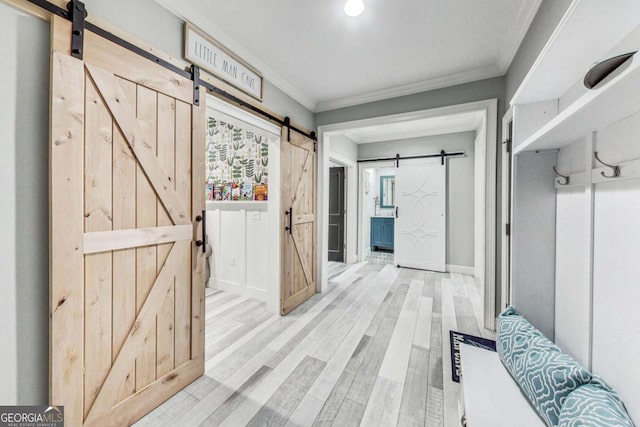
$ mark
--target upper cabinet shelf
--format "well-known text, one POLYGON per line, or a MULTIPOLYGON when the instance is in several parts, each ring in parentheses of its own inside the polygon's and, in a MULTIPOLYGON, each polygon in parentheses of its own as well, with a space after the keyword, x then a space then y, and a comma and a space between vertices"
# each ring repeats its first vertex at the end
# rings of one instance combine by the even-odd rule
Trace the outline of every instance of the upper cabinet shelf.
POLYGON ((559 98, 580 79, 593 64, 616 54, 615 50, 616 46, 623 50, 628 47, 619 44, 630 32, 640 24, 640 0, 574 0, 539 55, 511 100, 511 104, 526 104, 559 98))
POLYGON ((586 136, 591 132, 598 131, 640 110, 640 98, 638 94, 640 90, 640 52, 599 85, 596 89, 586 92, 578 98, 552 119, 538 129, 522 143, 516 145, 514 152, 559 148, 563 147, 586 136))
POLYGON ((559 148, 576 141, 594 131, 598 131, 640 110, 640 57, 639 52, 591 90, 586 89, 582 83, 585 75, 594 64, 614 56, 640 50, 640 0, 574 0, 510 102, 519 109, 514 111, 514 152, 559 148))

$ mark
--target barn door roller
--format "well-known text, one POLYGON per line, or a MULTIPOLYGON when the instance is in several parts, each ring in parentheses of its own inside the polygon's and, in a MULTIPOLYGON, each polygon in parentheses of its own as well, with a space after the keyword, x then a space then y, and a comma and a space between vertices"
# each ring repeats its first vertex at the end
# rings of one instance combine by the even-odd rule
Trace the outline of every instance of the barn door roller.
POLYGON ((193 100, 194 105, 199 106, 200 104, 200 68, 195 65, 191 65, 190 72, 191 70, 191 78, 193 82, 194 87, 193 88, 194 91, 193 100))
POLYGON ((289 117, 285 117, 284 120, 284 126, 288 127, 287 128, 287 142, 290 142, 291 140, 291 124, 290 119, 289 117))
POLYGON ((85 5, 82 1, 76 0, 72 0, 67 4, 67 8, 72 24, 71 47, 71 56, 81 60, 83 59, 83 47, 85 24, 85 20, 87 16, 85 5))

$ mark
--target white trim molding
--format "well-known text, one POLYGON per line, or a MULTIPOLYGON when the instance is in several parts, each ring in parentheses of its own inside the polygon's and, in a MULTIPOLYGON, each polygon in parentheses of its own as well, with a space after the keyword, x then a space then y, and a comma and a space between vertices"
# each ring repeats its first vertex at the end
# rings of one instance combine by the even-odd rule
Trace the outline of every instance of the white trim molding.
POLYGON ((329 151, 329 160, 341 165, 345 168, 345 179, 346 183, 345 206, 346 211, 345 226, 345 241, 346 249, 344 253, 344 259, 346 263, 353 263, 357 262, 358 244, 357 239, 358 235, 357 231, 358 227, 357 213, 358 211, 358 180, 357 176, 358 166, 357 162, 349 159, 341 154, 329 151))
POLYGON ((475 276, 475 269, 474 267, 466 266, 462 266, 456 265, 446 264, 446 271, 450 273, 466 274, 467 275, 475 276))
POLYGON ((511 207, 510 198, 511 187, 506 184, 510 181, 514 182, 509 169, 511 155, 508 151, 506 142, 508 137, 509 125, 513 119, 513 107, 510 107, 502 119, 502 137, 504 142, 501 145, 501 211, 501 229, 499 230, 501 242, 501 291, 500 310, 504 309, 510 302, 510 268, 509 264, 510 254, 510 239, 506 232, 506 228, 512 216, 510 211, 511 207))
POLYGON ((388 99, 424 92, 496 77, 502 76, 505 71, 500 69, 495 65, 490 65, 484 67, 425 80, 376 91, 370 91, 364 94, 341 98, 333 100, 318 102, 314 112, 321 112, 388 99))

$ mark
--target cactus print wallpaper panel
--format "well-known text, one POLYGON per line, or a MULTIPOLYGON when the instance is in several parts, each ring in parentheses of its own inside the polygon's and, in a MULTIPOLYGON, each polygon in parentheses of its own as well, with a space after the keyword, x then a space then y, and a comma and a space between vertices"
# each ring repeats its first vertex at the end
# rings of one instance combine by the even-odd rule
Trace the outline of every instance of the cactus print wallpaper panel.
POLYGON ((266 184, 268 180, 268 168, 269 158, 268 141, 266 137, 209 116, 208 123, 207 152, 207 183, 217 185, 233 182, 237 184, 266 184))

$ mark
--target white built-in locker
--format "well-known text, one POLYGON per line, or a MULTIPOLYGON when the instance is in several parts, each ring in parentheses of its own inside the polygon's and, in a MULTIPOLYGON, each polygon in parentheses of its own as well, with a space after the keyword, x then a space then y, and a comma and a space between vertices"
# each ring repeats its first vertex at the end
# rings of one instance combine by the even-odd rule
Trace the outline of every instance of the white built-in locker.
POLYGON ((584 75, 593 63, 621 54, 640 49, 640 2, 617 0, 602 2, 594 0, 576 0, 571 5, 512 100, 514 134, 513 175, 511 303, 560 347, 612 386, 619 393, 635 423, 640 423, 640 335, 637 330, 640 323, 640 97, 640 53, 636 55, 590 91, 583 86, 584 75))

